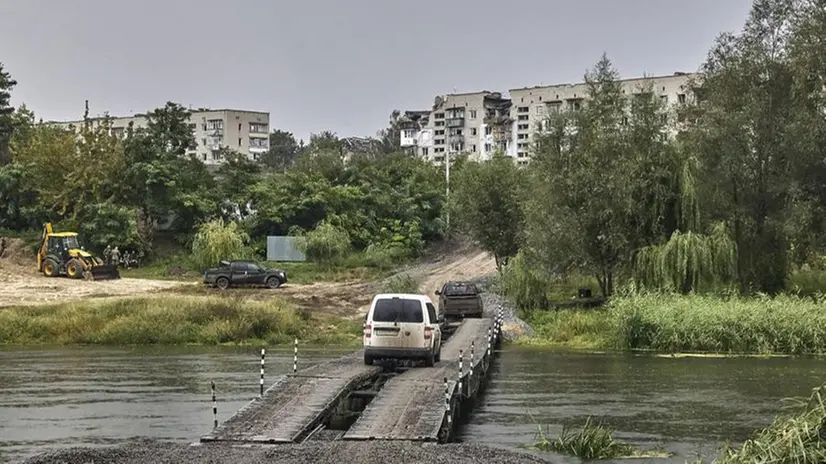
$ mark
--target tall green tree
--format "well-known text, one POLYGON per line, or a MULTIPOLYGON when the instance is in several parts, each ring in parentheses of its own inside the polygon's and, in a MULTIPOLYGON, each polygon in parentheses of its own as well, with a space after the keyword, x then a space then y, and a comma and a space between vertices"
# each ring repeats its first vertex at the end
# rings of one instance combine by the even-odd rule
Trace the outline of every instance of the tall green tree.
POLYGON ((11 157, 9 147, 14 127, 12 123, 13 121, 12 115, 15 109, 10 104, 11 90, 18 84, 8 72, 4 71, 4 67, 2 62, 0 62, 0 165, 10 162, 11 157))
POLYGON ((294 164, 295 160, 299 153, 299 145, 291 132, 280 130, 274 130, 269 135, 269 149, 263 156, 261 160, 264 165, 270 168, 283 172, 294 164))
POLYGON ((632 176, 634 170, 633 155, 628 146, 625 123, 627 103, 623 95, 618 74, 607 57, 603 57, 585 77, 588 99, 581 110, 568 112, 550 120, 549 131, 538 138, 531 170, 533 174, 526 211, 527 256, 549 276, 577 271, 595 275, 605 296, 613 292, 615 274, 629 261, 633 246, 629 233, 629 218, 634 210, 632 176))
POLYGON ((709 212, 711 220, 722 220, 730 223, 738 251, 737 272, 742 290, 753 289, 774 293, 782 288, 789 269, 789 237, 786 228, 789 208, 794 196, 793 167, 798 156, 790 127, 796 111, 792 87, 794 76, 788 64, 788 45, 793 29, 793 13, 796 2, 792 0, 756 0, 741 35, 723 34, 717 41, 703 66, 701 101, 692 117, 696 122, 691 131, 693 146, 700 158, 705 189, 711 198, 709 212))
POLYGON ((464 231, 485 250, 493 255, 498 269, 502 269, 519 250, 524 221, 521 200, 525 192, 522 185, 526 177, 524 172, 518 169, 511 158, 498 154, 489 161, 482 163, 467 163, 460 169, 455 178, 452 199, 456 218, 464 231))

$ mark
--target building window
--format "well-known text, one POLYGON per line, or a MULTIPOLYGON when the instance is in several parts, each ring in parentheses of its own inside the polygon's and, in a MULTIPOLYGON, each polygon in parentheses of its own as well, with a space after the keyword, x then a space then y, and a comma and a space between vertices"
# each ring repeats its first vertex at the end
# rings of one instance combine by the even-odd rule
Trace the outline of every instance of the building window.
POLYGON ((404 137, 407 138, 414 138, 415 136, 415 131, 411 129, 406 129, 404 132, 404 137))
POLYGON ((202 138, 201 142, 203 143, 201 144, 205 146, 206 144, 206 138, 202 138))
POLYGON ((238 126, 238 131, 240 132, 242 129, 242 123, 239 123, 238 126))
POLYGON ((427 157, 429 150, 427 147, 423 147, 422 150, 422 155, 427 157))
POLYGON ((486 143, 485 146, 485 152, 489 152, 492 151, 492 145, 490 143, 486 143))
POLYGON ((477 152, 477 146, 476 144, 472 144, 471 147, 471 152, 477 152))
POLYGON ((439 127, 443 127, 445 124, 444 120, 440 120, 442 121, 436 121, 434 122, 434 126, 439 127))
POLYGON ((529 111, 529 107, 525 106, 521 107, 518 107, 517 112, 520 113, 528 113, 529 111))
POLYGON ((535 107, 535 113, 537 116, 541 116, 545 114, 545 107, 541 105, 535 107))
POLYGON ((434 117, 436 118, 434 119, 444 119, 444 113, 435 113, 434 117))
POLYGON ((686 102, 686 95, 684 94, 678 94, 678 102, 681 104, 685 104, 686 102))
POLYGON ((443 139, 435 139, 434 141, 434 145, 443 145, 445 144, 445 140, 443 139))
POLYGON ((517 135, 517 139, 522 140, 526 139, 528 138, 528 134, 524 133, 520 133, 517 135))
POLYGON ((470 119, 475 119, 477 116, 477 110, 474 109, 469 111, 469 115, 470 119))
POLYGON ((529 124, 520 124, 517 126, 518 130, 528 130, 529 128, 529 124))
POLYGON ((208 120, 206 123, 205 129, 208 130, 219 130, 223 129, 223 120, 217 119, 219 120, 208 120))
POLYGON ((525 121, 529 119, 529 116, 527 115, 519 115, 518 118, 519 121, 525 121))
POLYGON ((492 133, 492 128, 489 126, 485 126, 485 135, 491 135, 492 133))
MULTIPOLYGON (((267 124, 255 123, 250 123, 250 132, 253 133, 266 133, 268 132, 267 128, 267 124)), ((239 131, 240 129, 240 124, 239 126, 239 131)))
POLYGON ((249 140, 249 147, 252 148, 264 148, 264 149, 268 148, 268 139, 264 138, 254 138, 250 137, 249 140))
POLYGON ((446 150, 445 149, 444 147, 437 147, 435 148, 434 149, 434 153, 442 153, 446 150))
POLYGON ((195 131, 197 127, 197 124, 195 123, 191 123, 187 126, 193 131, 195 131))
POLYGON ((472 136, 476 136, 478 133, 477 128, 471 128, 471 134, 472 136))
POLYGON ((241 147, 242 145, 242 138, 238 138, 238 146, 241 147))
POLYGON ((668 103, 668 99, 669 100, 667 95, 664 95, 660 96, 660 102, 664 105, 668 103))
POLYGON ((435 133, 435 135, 444 135, 445 133, 445 131, 443 130, 436 130, 435 133))

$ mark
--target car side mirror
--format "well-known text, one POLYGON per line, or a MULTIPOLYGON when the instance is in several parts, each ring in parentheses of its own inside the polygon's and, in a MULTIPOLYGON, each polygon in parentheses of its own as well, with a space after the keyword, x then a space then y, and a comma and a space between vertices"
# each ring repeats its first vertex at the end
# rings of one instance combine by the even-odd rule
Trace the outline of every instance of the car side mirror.
POLYGON ((436 290, 435 293, 435 295, 441 295, 441 291, 440 290, 436 290))

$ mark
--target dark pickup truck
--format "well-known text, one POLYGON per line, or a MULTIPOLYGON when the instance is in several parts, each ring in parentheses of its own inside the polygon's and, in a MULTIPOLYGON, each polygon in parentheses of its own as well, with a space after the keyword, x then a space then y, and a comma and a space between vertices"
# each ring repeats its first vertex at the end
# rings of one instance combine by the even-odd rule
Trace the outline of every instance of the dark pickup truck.
POLYGON ((275 289, 287 282, 287 276, 285 271, 277 269, 272 269, 263 267, 252 261, 235 260, 231 261, 221 261, 218 267, 209 269, 205 271, 203 280, 206 285, 225 289, 231 286, 237 287, 246 286, 264 286, 275 289))
POLYGON ((483 315, 483 305, 480 293, 476 285, 472 283, 464 282, 447 282, 441 289, 435 292, 439 297, 439 313, 444 314, 445 320, 456 320, 471 317, 480 319, 483 315))

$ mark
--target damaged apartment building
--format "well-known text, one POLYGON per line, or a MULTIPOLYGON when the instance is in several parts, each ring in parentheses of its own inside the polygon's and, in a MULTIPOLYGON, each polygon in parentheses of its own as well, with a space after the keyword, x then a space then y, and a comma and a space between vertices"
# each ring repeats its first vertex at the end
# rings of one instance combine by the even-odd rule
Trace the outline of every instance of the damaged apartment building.
MULTIPOLYGON (((553 114, 569 110, 578 111, 587 99, 588 86, 584 83, 550 85, 518 88, 509 90, 509 98, 504 98, 501 93, 485 91, 472 93, 452 94, 436 97, 432 110, 426 111, 406 111, 400 119, 401 136, 400 141, 401 146, 435 163, 441 163, 449 156, 465 153, 471 159, 479 161, 488 160, 497 151, 513 158, 518 165, 527 165, 530 161, 531 144, 537 132, 542 130, 544 121, 553 114)), ((654 94, 664 105, 684 104, 692 99, 691 81, 696 74, 677 72, 670 75, 625 79, 620 81, 623 93, 630 96, 654 94)))

